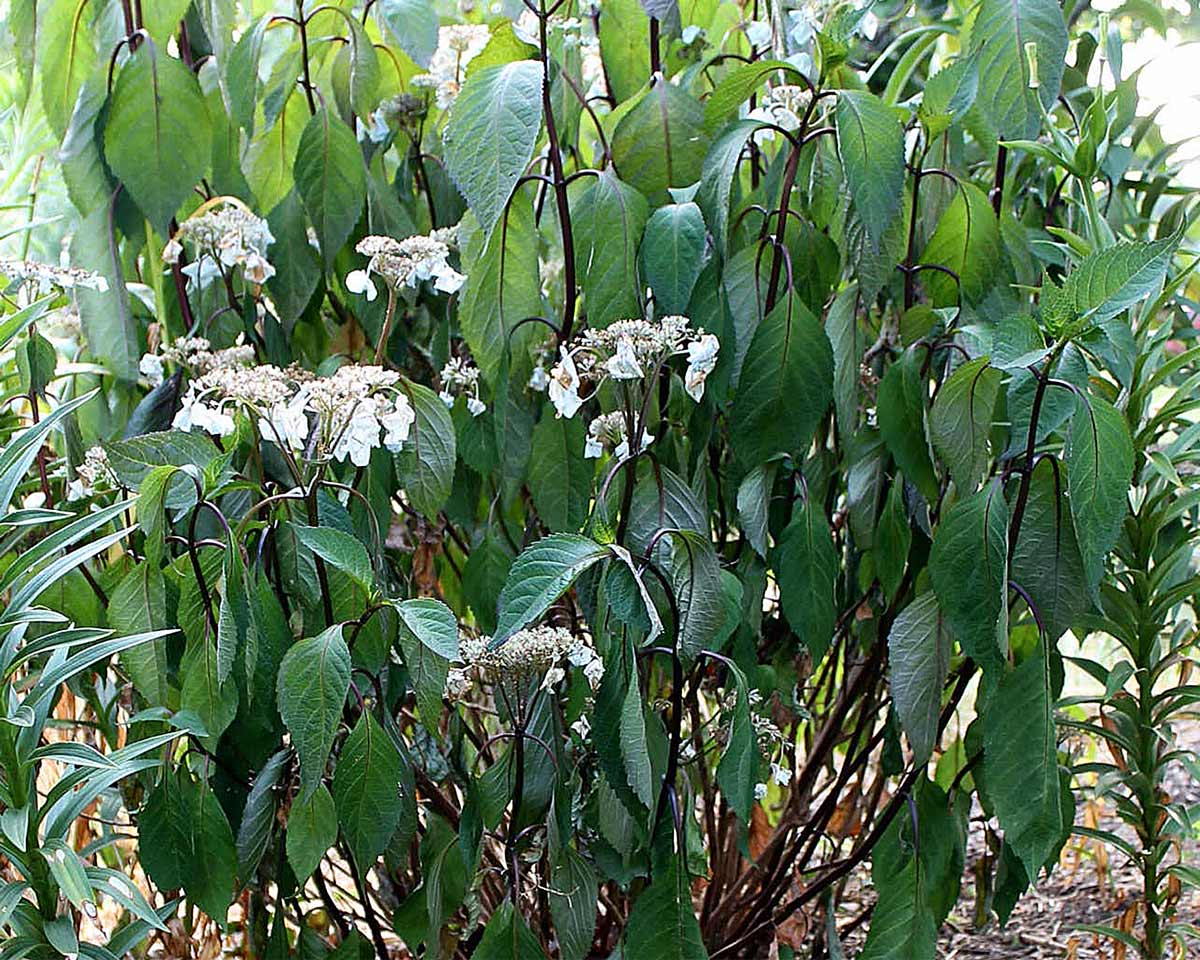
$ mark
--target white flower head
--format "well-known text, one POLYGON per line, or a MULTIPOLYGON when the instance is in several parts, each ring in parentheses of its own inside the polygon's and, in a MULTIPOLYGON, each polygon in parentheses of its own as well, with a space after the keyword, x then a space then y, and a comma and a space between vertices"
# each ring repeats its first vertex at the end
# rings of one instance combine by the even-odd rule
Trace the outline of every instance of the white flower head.
POLYGON ((756 801, 761 801, 766 797, 768 788, 766 782, 760 782, 755 784, 754 791, 754 796, 756 801))
POLYGON ((371 279, 368 271, 364 269, 350 271, 345 278, 345 286, 347 291, 356 295, 365 294, 368 301, 373 302, 378 296, 377 288, 371 279))
POLYGON ((162 357, 156 354, 146 353, 141 358, 139 362, 139 373, 154 387, 160 386, 164 379, 164 367, 162 357))
POLYGON ((699 337, 688 344, 688 365, 684 375, 685 390, 698 403, 703 399, 706 379, 716 366, 720 347, 720 343, 717 337, 711 334, 702 333, 699 337))
POLYGON ((772 29, 769 21, 749 21, 744 24, 743 28, 747 38, 752 47, 759 48, 767 47, 771 43, 772 37, 772 29))
POLYGON ((549 377, 543 362, 539 359, 531 374, 529 381, 529 385, 530 389, 540 392, 546 391, 550 382, 549 377))
POLYGON ((614 355, 606 362, 605 366, 611 378, 625 380, 640 379, 644 376, 644 372, 638 360, 632 339, 626 336, 618 338, 614 355))
POLYGON ((394 400, 394 408, 380 417, 380 422, 385 432, 383 443, 389 451, 397 452, 408 439, 416 417, 415 412, 407 397, 402 394, 397 394, 394 400))
POLYGON ((584 401, 579 395, 581 380, 573 358, 564 345, 561 350, 559 363, 550 372, 550 381, 548 389, 549 397, 557 412, 558 417, 572 418, 584 401))
POLYGON ((380 276, 391 289, 418 288, 424 280, 433 280, 435 289, 447 293, 456 293, 467 279, 448 264, 449 245, 433 236, 412 236, 399 241, 387 236, 372 235, 364 238, 356 246, 356 251, 370 258, 365 269, 352 271, 346 276, 346 287, 349 292, 359 294, 365 293, 370 302, 377 296, 377 290, 371 278, 372 274, 380 276))
POLYGON ((777 785, 785 787, 790 784, 792 777, 792 771, 788 768, 776 762, 772 762, 770 766, 772 781, 777 785))

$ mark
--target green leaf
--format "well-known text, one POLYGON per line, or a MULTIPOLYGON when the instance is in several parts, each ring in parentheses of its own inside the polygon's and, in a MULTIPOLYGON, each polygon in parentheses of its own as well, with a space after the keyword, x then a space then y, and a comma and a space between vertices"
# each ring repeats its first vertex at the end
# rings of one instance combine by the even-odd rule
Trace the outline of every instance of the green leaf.
POLYGON ((681 657, 689 662, 714 643, 725 624, 725 608, 722 590, 720 562, 713 544, 707 533, 684 530, 672 534, 670 569, 672 588, 677 598, 680 621, 678 632, 678 647, 681 657))
POLYGON ((937 929, 930 912, 920 901, 917 863, 914 859, 898 874, 890 878, 879 890, 879 899, 871 918, 869 933, 859 960, 926 960, 936 954, 937 929))
POLYGON ((887 498, 877 523, 872 551, 875 572, 889 600, 894 600, 902 582, 912 542, 911 525, 904 499, 904 477, 897 477, 891 484, 887 498))
POLYGON ((709 141, 704 125, 704 111, 699 101, 683 89, 660 78, 651 81, 650 88, 618 122, 611 138, 613 160, 625 180, 645 195, 652 196, 665 192, 668 187, 686 187, 699 180, 709 141))
POLYGON ((732 670, 736 691, 727 744, 718 765, 717 778, 722 794, 743 824, 749 824, 755 801, 755 791, 761 759, 756 734, 750 709, 748 685, 745 675, 734 666, 732 670))
POLYGON ((978 67, 974 58, 960 58, 939 70, 926 81, 917 113, 919 119, 925 129, 927 140, 931 141, 942 134, 954 123, 962 119, 974 103, 977 95, 979 83, 978 67))
POLYGON ((378 0, 374 8, 380 23, 412 60, 423 68, 428 67, 430 59, 437 48, 439 23, 436 11, 428 0, 378 0))
POLYGON ((238 874, 244 886, 251 883, 265 852, 275 824, 276 805, 276 791, 287 762, 287 751, 281 750, 272 756, 257 774, 246 800, 236 840, 238 859, 238 874))
POLYGON ((1133 449, 1128 427, 1121 412, 1099 397, 1089 396, 1085 403, 1081 398, 1072 418, 1065 451, 1071 512, 1089 588, 1094 590, 1102 575, 1105 557, 1116 543, 1128 506, 1127 494, 1133 473, 1133 449))
POLYGON ((734 449, 743 465, 754 466, 781 452, 798 457, 806 450, 832 399, 833 357, 828 339, 820 324, 797 298, 787 295, 771 312, 758 327, 748 348, 731 414, 734 449))
POLYGON ((409 438, 395 457, 397 477, 412 506, 427 517, 433 519, 450 496, 453 481, 456 457, 456 436, 453 421, 445 405, 431 389, 420 384, 405 381, 404 388, 416 415, 409 438))
POLYGON ((484 934, 473 954, 474 960, 544 960, 545 954, 536 938, 521 915, 514 910, 511 900, 505 899, 488 921, 484 934))
POLYGON ((712 231, 718 250, 725 250, 729 244, 727 230, 734 177, 748 139, 761 124, 751 120, 743 120, 729 126, 712 144, 703 162, 700 185, 696 198, 712 231))
POLYGON ((299 641, 288 650, 280 667, 277 692, 280 712, 300 758, 300 794, 304 799, 310 796, 322 777, 338 726, 350 682, 350 655, 343 638, 341 624, 329 628, 317 636, 299 641))
POLYGON ((598 885, 595 872, 589 862, 571 847, 561 847, 551 862, 549 904, 562 960, 583 960, 589 955, 593 940, 598 899, 598 885))
POLYGON ((1061 7, 1056 0, 982 0, 970 29, 968 50, 977 63, 979 80, 977 103, 979 112, 1002 139, 1033 139, 1042 125, 1042 106, 1049 110, 1058 98, 1068 45, 1068 35, 1061 7), (1024 45, 1031 42, 1037 46, 1038 84, 1036 91, 1029 88, 1028 67, 1024 45))
POLYGON ((378 92, 381 76, 379 60, 375 49, 362 25, 353 17, 345 21, 350 33, 350 44, 344 44, 335 57, 332 66, 332 80, 336 98, 344 116, 355 114, 364 118, 369 116, 379 102, 378 92))
POLYGON ((611 0, 608 15, 600 18, 599 27, 600 52, 609 91, 617 103, 623 105, 643 87, 649 69, 648 42, 649 20, 638 0, 611 0))
POLYGON ((207 170, 212 151, 210 122, 207 107, 195 75, 179 61, 167 56, 152 43, 142 44, 121 69, 114 84, 109 115, 105 128, 105 159, 159 233, 166 235, 168 223, 207 170))
POLYGON ((233 836, 227 819, 211 787, 206 783, 194 783, 185 775, 182 782, 183 792, 187 805, 187 816, 191 828, 192 852, 185 865, 184 887, 190 899, 206 913, 223 925, 233 895, 236 875, 237 857, 233 836))
POLYGON ((39 851, 49 867, 51 873, 61 892, 73 906, 81 910, 85 903, 94 907, 94 896, 84 863, 74 849, 58 838, 47 838, 42 841, 39 851))
POLYGON ((78 305, 85 339, 92 356, 101 362, 115 379, 129 385, 136 383, 138 358, 136 325, 132 313, 129 293, 125 283, 117 233, 108 216, 108 208, 107 204, 96 208, 77 228, 68 248, 72 265, 99 273, 108 283, 107 291, 76 288, 73 295, 78 305))
POLYGON ((1071 627, 1076 617, 1088 608, 1088 586, 1069 505, 1064 502, 1065 486, 1055 460, 1043 459, 1037 463, 1030 480, 1029 494, 1018 538, 1013 550, 1011 569, 1012 579, 1028 593, 1046 629, 1048 643, 1054 643, 1071 627))
POLYGON ((726 121, 735 115, 746 100, 763 86, 767 79, 777 71, 785 75, 785 83, 802 75, 794 65, 782 60, 768 60, 749 63, 736 63, 719 81, 705 102, 705 127, 710 133, 714 133, 721 128, 726 121))
POLYGON ((782 608, 791 628, 812 655, 814 662, 821 660, 832 641, 837 618, 835 587, 840 565, 828 521, 820 504, 808 499, 796 506, 791 523, 783 533, 779 547, 776 569, 782 608))
POLYGON ((286 838, 286 853, 288 861, 298 880, 304 881, 314 872, 324 855, 337 841, 338 823, 334 800, 323 783, 318 783, 316 789, 306 798, 297 796, 291 805, 288 816, 286 838))
POLYGON ((359 219, 366 193, 366 175, 361 152, 353 132, 326 108, 322 107, 310 119, 301 133, 293 167, 295 185, 317 233, 326 267, 331 268, 334 258, 347 240, 359 219))
POLYGON ((453 660, 459 657, 458 623, 452 611, 441 601, 428 598, 419 598, 396 603, 395 608, 404 627, 409 630, 430 650, 442 657, 453 660))
MULTIPOLYGON (((145 434, 125 440, 115 441, 104 444, 113 471, 123 486, 133 489, 139 488, 154 468, 165 466, 176 467, 193 466, 201 473, 221 454, 209 437, 205 434, 172 430, 145 434)), ((178 474, 174 479, 165 503, 172 508, 195 502, 194 481, 178 474)))
POLYGON ((360 871, 368 871, 384 849, 400 821, 402 810, 398 801, 401 790, 401 756, 395 745, 366 709, 344 743, 333 779, 332 793, 342 831, 360 871))
POLYGON ((328 564, 345 573, 369 594, 373 593, 375 578, 371 561, 363 544, 350 534, 329 526, 313 527, 292 523, 291 527, 300 542, 328 564))
POLYGON ((640 296, 641 284, 638 273, 638 251, 647 221, 649 206, 645 197, 636 189, 618 179, 611 167, 604 170, 573 206, 572 213, 577 269, 581 281, 590 324, 600 328, 620 318, 641 316, 643 312, 640 296))
POLYGON ((904 192, 904 135, 895 111, 868 91, 839 91, 836 111, 837 143, 854 208, 865 228, 873 250, 880 250, 887 229, 897 215, 904 192))
POLYGON ((449 662, 459 658, 458 629, 457 621, 452 612, 441 602, 430 599, 414 599, 395 604, 399 618, 399 643, 416 695, 419 712, 428 726, 435 726, 441 711, 449 662))
POLYGON ((183 662, 180 668, 181 680, 180 709, 198 719, 209 742, 214 744, 235 718, 239 701, 238 691, 235 682, 221 682, 218 652, 215 636, 208 636, 211 631, 207 630, 189 640, 183 662))
POLYGON ((538 233, 530 203, 516 202, 509 207, 506 223, 486 236, 482 230, 475 230, 464 243, 463 262, 467 280, 463 289, 459 318, 463 334, 484 377, 491 384, 497 384, 508 353, 516 357, 535 334, 531 323, 514 332, 516 325, 527 317, 540 315, 542 308, 538 261, 538 233))
POLYGON ((43 107, 46 118, 57 137, 61 137, 66 130, 76 103, 77 95, 86 78, 97 68, 98 60, 88 15, 91 11, 88 0, 50 0, 32 8, 37 17, 37 61, 43 107))
POLYGON ((533 543, 516 558, 500 596, 498 625, 492 644, 496 647, 517 631, 541 617, 558 598, 567 591, 581 573, 609 554, 608 548, 585 537, 567 534, 553 534, 533 543))
POLYGON ((648 810, 652 810, 655 804, 653 771, 648 746, 643 701, 638 672, 634 670, 630 674, 620 713, 620 750, 624 763, 628 786, 641 804, 648 810))
POLYGON ((915 764, 922 764, 928 761, 936 744, 942 693, 949 667, 952 639, 934 593, 928 591, 908 605, 896 618, 888 635, 889 667, 889 683, 897 716, 913 750, 915 764))
POLYGON ((463 572, 463 591, 476 621, 482 631, 489 634, 495 632, 497 613, 497 603, 513 561, 513 554, 503 537, 493 530, 489 530, 481 542, 472 549, 463 572))
POLYGON ((988 458, 988 438, 992 423, 992 418, 1002 379, 1001 371, 988 365, 987 357, 963 363, 944 382, 938 392, 929 414, 929 435, 934 448, 946 463, 953 479, 961 494, 972 492, 977 488, 986 470, 988 458))
POLYGON ((693 908, 686 870, 684 852, 680 851, 655 871, 650 884, 635 901, 625 929, 623 956, 632 960, 707 960, 708 956, 693 908))
POLYGON ((297 193, 292 189, 271 211, 268 217, 268 225, 275 239, 270 249, 271 261, 277 271, 267 282, 267 287, 286 330, 290 331, 310 302, 320 280, 320 257, 308 240, 306 220, 303 205, 297 193))
POLYGON ((911 348, 889 366, 878 388, 876 408, 879 430, 889 451, 906 478, 915 485, 925 499, 931 503, 937 501, 939 486, 931 460, 925 434, 924 409, 927 398, 927 385, 923 372, 924 350, 911 348))
POLYGON ((155 0, 155 2, 147 5, 142 15, 142 25, 155 41, 165 46, 169 38, 179 30, 180 23, 191 4, 191 0, 155 0))
POLYGON ((647 223, 640 251, 641 264, 646 282, 654 292, 656 313, 661 316, 678 315, 686 311, 694 287, 704 265, 706 234, 704 219, 699 207, 694 202, 665 205, 654 212, 647 223))
POLYGON ((1007 672, 980 715, 984 728, 984 751, 983 768, 989 794, 1007 842, 1019 856, 1029 877, 1036 877, 1061 843, 1064 827, 1060 799, 1060 786, 1053 707, 1044 645, 1039 643, 1037 649, 1014 669, 1007 672))
POLYGON ((936 271, 924 271, 920 278, 929 291, 934 306, 949 307, 957 305, 960 289, 963 302, 973 304, 981 303, 996 284, 1004 279, 1007 272, 1007 259, 997 220, 987 197, 979 188, 969 183, 962 183, 950 205, 939 221, 920 258, 920 264, 936 264, 950 269, 960 277, 958 285, 951 277, 936 271))
POLYGON ((541 125, 542 67, 536 61, 524 60, 487 68, 470 74, 450 110, 443 138, 447 171, 476 215, 485 232, 490 233, 500 217, 518 180, 529 164, 541 125))
POLYGON ((247 137, 254 138, 255 113, 259 92, 259 81, 258 72, 265 33, 270 18, 261 17, 248 27, 230 51, 224 66, 224 77, 231 114, 236 121, 246 132, 247 137))
POLYGON ((531 458, 538 467, 530 472, 528 483, 538 515, 552 532, 577 532, 582 526, 587 516, 595 470, 593 463, 582 456, 587 433, 582 418, 559 418, 545 414, 533 431, 531 458))
POLYGON ((761 557, 766 558, 768 549, 770 499, 778 464, 774 462, 759 464, 748 472, 738 487, 736 503, 740 525, 752 547, 761 557))
POLYGON ((1007 586, 1008 509, 998 484, 992 484, 969 498, 957 501, 947 512, 935 532, 929 560, 929 571, 941 610, 966 654, 982 664, 995 664, 1002 652, 997 642, 997 626, 1005 609, 1007 586))
POLYGON ((1089 255, 1068 275, 1061 288, 1052 283, 1043 302, 1043 315, 1054 330, 1085 319, 1099 324, 1114 317, 1159 290, 1179 240, 1179 235, 1151 242, 1123 242, 1089 255))
POLYGON ((272 210, 288 196, 295 183, 293 169, 308 118, 303 102, 304 96, 297 91, 288 98, 272 125, 260 132, 247 148, 243 165, 245 177, 262 210, 272 210))
MULTIPOLYGON (((148 632, 166 626, 166 591, 161 571, 149 563, 140 563, 131 569, 110 596, 107 612, 108 624, 120 634, 132 634, 148 632)), ((125 651, 121 656, 121 663, 138 691, 151 706, 166 706, 168 693, 168 669, 165 639, 157 639, 125 651)))

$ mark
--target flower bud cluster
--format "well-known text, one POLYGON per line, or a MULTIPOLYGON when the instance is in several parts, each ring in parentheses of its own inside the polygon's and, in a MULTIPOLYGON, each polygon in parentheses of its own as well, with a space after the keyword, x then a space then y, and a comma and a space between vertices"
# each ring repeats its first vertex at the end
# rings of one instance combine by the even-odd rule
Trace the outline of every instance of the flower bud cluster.
POLYGON ((480 371, 474 363, 467 359, 454 357, 447 362, 441 371, 440 376, 442 387, 438 395, 447 407, 453 407, 457 395, 465 395, 467 408, 472 416, 478 416, 486 410, 486 405, 480 397, 480 371))
MULTIPOLYGON (((625 458, 630 451, 627 435, 625 416, 621 411, 614 411, 596 418, 589 425, 584 454, 585 458, 600 458, 605 451, 611 453, 619 460, 625 458)), ((644 450, 656 439, 643 429, 642 441, 639 449, 644 450)))
POLYGON ((91 496, 99 490, 115 487, 119 484, 110 464, 107 452, 102 446, 96 445, 86 450, 83 461, 76 468, 76 478, 68 483, 67 494, 68 501, 75 501, 91 496))
POLYGON ((230 347, 213 350, 210 340, 202 337, 185 337, 160 348, 159 352, 144 354, 139 363, 139 373, 154 387, 162 383, 165 373, 165 364, 169 362, 183 367, 194 376, 202 376, 220 369, 232 369, 246 366, 254 362, 254 351, 252 346, 239 342, 230 347))
POLYGON ((11 281, 29 285, 34 295, 45 295, 54 289, 67 290, 79 288, 103 292, 108 291, 108 283, 106 278, 100 274, 74 267, 64 267, 20 259, 0 258, 0 274, 11 281))
POLYGON ((473 679, 490 683, 516 683, 541 678, 541 687, 550 689, 566 677, 564 663, 581 668, 591 688, 597 690, 604 673, 604 662, 589 641, 564 628, 541 625, 518 631, 496 649, 488 649, 492 639, 485 635, 473 635, 463 632, 460 636, 460 658, 463 666, 452 668, 447 678, 447 695, 453 699, 461 697, 470 686, 473 679))
POLYGON ((356 251, 369 258, 366 269, 351 271, 346 278, 346 287, 351 293, 365 294, 369 302, 377 298, 379 292, 371 278, 372 274, 379 276, 390 289, 397 290, 404 287, 418 288, 424 280, 433 280, 436 290, 447 293, 458 292, 466 278, 448 265, 450 244, 456 241, 456 228, 444 228, 429 236, 412 236, 400 241, 386 236, 373 235, 363 238, 356 246, 356 251))
POLYGON ((164 247, 162 257, 165 263, 177 263, 186 243, 191 246, 197 259, 207 255, 214 256, 227 267, 242 267, 245 279, 255 284, 262 284, 275 274, 275 268, 267 259, 266 250, 275 241, 266 220, 257 216, 238 201, 226 200, 197 213, 183 222, 176 233, 164 247))

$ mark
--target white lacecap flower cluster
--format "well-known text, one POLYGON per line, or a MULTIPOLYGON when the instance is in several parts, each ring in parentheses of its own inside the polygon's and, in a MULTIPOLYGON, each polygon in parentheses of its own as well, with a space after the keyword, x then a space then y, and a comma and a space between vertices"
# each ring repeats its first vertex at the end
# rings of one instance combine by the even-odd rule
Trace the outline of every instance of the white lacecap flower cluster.
POLYGON ((448 109, 458 96, 467 64, 482 52, 491 38, 491 30, 484 24, 456 24, 439 27, 438 45, 430 61, 428 72, 414 77, 412 82, 415 86, 433 89, 438 109, 448 109))
POLYGON ((672 356, 686 354, 689 361, 683 378, 687 392, 698 403, 703 397, 706 379, 716 365, 720 345, 717 337, 700 329, 692 331, 688 318, 675 315, 655 320, 636 319, 620 320, 602 329, 585 331, 573 348, 561 347, 558 364, 550 371, 548 391, 559 417, 573 417, 584 401, 579 391, 585 380, 597 385, 604 379, 625 380, 640 380, 654 373, 660 364, 672 356))
POLYGON ((75 468, 76 478, 68 482, 67 495, 68 501, 75 501, 91 496, 101 489, 112 488, 117 485, 117 479, 112 470, 106 450, 102 446, 96 445, 86 450, 83 461, 75 468))
POLYGON ((168 362, 185 367, 193 376, 200 376, 221 368, 243 367, 253 363, 255 354, 252 346, 243 343, 240 337, 236 344, 227 348, 214 349, 206 337, 187 337, 175 340, 172 344, 161 347, 158 353, 148 353, 143 355, 139 363, 139 373, 154 387, 162 383, 165 375, 165 366, 168 362))
POLYGON ((582 669, 592 691, 598 688, 604 673, 604 662, 589 641, 564 628, 541 625, 519 630, 497 648, 489 649, 491 638, 485 635, 472 635, 464 632, 460 636, 460 666, 452 667, 447 678, 447 695, 453 699, 461 697, 470 686, 473 679, 491 683, 518 683, 541 678, 541 687, 548 689, 562 681, 566 675, 564 664, 582 669))
POLYGON ((440 372, 441 388, 438 397, 449 407, 453 407, 456 398, 459 394, 466 396, 466 406, 472 416, 478 416, 486 411, 486 405, 480 397, 480 372, 477 366, 468 359, 453 357, 445 365, 440 372))
POLYGON ((103 292, 108 290, 108 280, 100 274, 74 267, 55 265, 20 259, 0 258, 0 274, 11 281, 27 285, 34 295, 44 295, 55 289, 64 290, 85 289, 103 292))
POLYGON ((198 429, 221 437, 235 432, 235 415, 240 411, 251 417, 263 437, 294 451, 309 451, 317 457, 329 457, 365 468, 373 451, 381 445, 394 452, 401 449, 415 421, 415 412, 407 396, 399 388, 399 374, 373 365, 345 365, 327 377, 316 377, 296 368, 283 369, 270 364, 255 366, 220 366, 190 381, 173 426, 184 431, 198 429))
POLYGON ((456 242, 457 228, 443 228, 428 236, 413 236, 402 240, 376 235, 366 237, 356 245, 356 251, 369 258, 365 269, 352 271, 346 276, 346 289, 352 293, 366 295, 368 301, 374 301, 379 294, 371 275, 379 276, 390 289, 397 290, 405 287, 417 289, 425 280, 432 280, 436 290, 447 293, 456 293, 462 286, 466 278, 450 266, 448 260, 451 244, 456 242))
MULTIPOLYGON (((625 416, 620 410, 596 417, 589 426, 584 453, 585 458, 600 458, 604 452, 610 452, 619 460, 625 458, 630 453, 625 416)), ((648 448, 655 438, 647 432, 643 430, 639 451, 648 448)))
POLYGON ((264 284, 277 271, 267 259, 267 248, 275 241, 266 220, 257 216, 238 201, 228 198, 219 198, 219 202, 211 201, 182 223, 163 249, 162 258, 165 263, 177 263, 186 243, 192 248, 196 262, 188 267, 198 271, 206 255, 214 257, 228 268, 241 267, 245 280, 258 285, 264 284))
MULTIPOLYGON (((758 107, 748 113, 746 118, 772 124, 790 133, 798 130, 811 100, 811 91, 802 85, 783 84, 770 87, 767 96, 758 107)), ((773 141, 776 135, 774 129, 762 128, 755 131, 754 139, 757 144, 773 141)))

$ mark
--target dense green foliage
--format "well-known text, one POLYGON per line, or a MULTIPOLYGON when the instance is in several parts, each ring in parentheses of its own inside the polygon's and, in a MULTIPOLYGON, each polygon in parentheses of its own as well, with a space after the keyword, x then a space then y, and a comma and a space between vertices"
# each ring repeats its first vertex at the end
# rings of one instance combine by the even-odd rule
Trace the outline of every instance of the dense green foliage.
POLYGON ((1156 960, 1197 932, 1176 914, 1183 886, 1200 880, 1183 853, 1196 814, 1163 788, 1169 766, 1191 762, 1171 733, 1200 696, 1192 681, 1200 442, 1191 201, 1122 61, 1122 40, 1166 15, 1132 7, 1111 18, 1057 0, 868 6, 720 0, 459 4, 425 0, 45 0, 11 3, 12 111, 50 143, 1 266, 5 387, 0 488, 0 958, 213 951, 220 940, 250 956, 619 957, 635 960, 844 955, 843 880, 856 873, 875 887, 863 960, 927 960, 959 895, 969 831, 981 833, 976 917, 1001 924, 1076 834, 1132 860, 1145 881, 1135 913, 1094 931, 1156 960), (1074 823, 1083 796, 1110 802, 1127 831, 1074 823))

